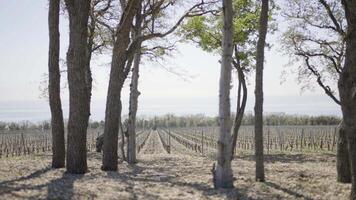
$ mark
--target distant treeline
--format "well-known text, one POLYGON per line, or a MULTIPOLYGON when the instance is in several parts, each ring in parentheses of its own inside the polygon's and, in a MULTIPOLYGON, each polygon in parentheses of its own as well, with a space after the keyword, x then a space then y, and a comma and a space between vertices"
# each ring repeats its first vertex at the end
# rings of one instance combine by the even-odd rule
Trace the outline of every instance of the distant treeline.
MULTIPOLYGON (((219 126, 219 122, 218 117, 210 117, 198 114, 199 115, 174 116, 176 115, 169 114, 157 117, 153 117, 148 119, 139 118, 136 123, 138 128, 157 127, 192 127, 215 126, 219 126)), ((282 113, 275 114, 269 114, 264 117, 264 125, 274 125, 276 126, 281 125, 337 125, 341 122, 341 118, 334 116, 318 116, 296 115, 289 115, 282 113)), ((243 118, 242 125, 254 125, 254 118, 253 114, 246 114, 243 118)), ((231 117, 234 119, 234 116, 231 117)))
MULTIPOLYGON (((192 127, 215 126, 219 126, 218 117, 211 117, 200 114, 192 115, 178 116, 171 114, 165 114, 167 115, 146 118, 140 117, 137 119, 136 124, 138 128, 168 127, 192 127)), ((264 117, 264 125, 276 125, 274 126, 282 125, 338 125, 342 119, 336 116, 324 116, 326 115, 318 116, 296 115, 289 115, 282 113, 275 114, 269 114, 264 117)), ((20 122, 0 122, 0 130, 50 130, 50 121, 45 121, 38 123, 34 123, 27 121, 20 122)), ((243 119, 242 124, 245 125, 254 125, 254 116, 251 114, 246 114, 243 119)), ((104 121, 91 121, 89 127, 94 129, 103 128, 104 126, 104 121)), ((126 124, 127 120, 122 123, 126 124)))

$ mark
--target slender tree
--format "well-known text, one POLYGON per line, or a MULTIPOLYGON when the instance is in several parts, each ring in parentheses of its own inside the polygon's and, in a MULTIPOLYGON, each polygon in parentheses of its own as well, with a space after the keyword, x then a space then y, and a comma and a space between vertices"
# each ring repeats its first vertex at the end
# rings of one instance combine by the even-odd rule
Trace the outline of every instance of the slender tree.
POLYGON ((220 126, 218 144, 217 166, 215 171, 213 171, 213 176, 214 184, 215 188, 229 188, 233 187, 233 175, 231 167, 231 133, 230 100, 230 87, 231 77, 232 63, 233 41, 233 9, 232 0, 223 0, 223 30, 222 49, 221 70, 220 74, 219 97, 219 116, 220 126))
POLYGON ((268 25, 268 20, 269 0, 262 0, 262 6, 261 11, 259 33, 259 37, 257 45, 256 62, 256 74, 255 97, 255 109, 254 107, 255 113, 255 148, 256 170, 256 178, 255 176, 256 181, 263 182, 265 181, 264 166, 263 143, 263 78, 264 56, 264 51, 268 25))
POLYGON ((87 171, 87 160, 86 137, 89 117, 90 113, 89 109, 90 107, 89 103, 90 95, 89 85, 86 79, 88 67, 87 65, 88 49, 88 20, 90 8, 90 1, 84 0, 64 0, 69 14, 69 48, 67 54, 68 75, 69 95, 70 100, 69 103, 69 112, 67 146, 67 151, 66 168, 69 173, 82 174, 87 171))
POLYGON ((48 82, 48 91, 51 114, 52 143, 53 150, 52 161, 52 168, 61 168, 65 166, 65 148, 64 127, 63 116, 60 93, 60 71, 59 62, 60 44, 59 21, 60 4, 60 0, 49 0, 49 12, 48 16, 49 34, 49 42, 48 73, 49 77, 48 82))
POLYGON ((356 127, 355 123, 356 119, 356 57, 356 37, 355 33, 356 27, 356 0, 341 0, 344 7, 348 27, 345 39, 346 43, 346 50, 344 67, 341 74, 338 84, 339 91, 344 125, 345 123, 345 129, 348 141, 349 155, 351 166, 352 185, 350 199, 352 200, 356 200, 356 127))
MULTIPOLYGON (((256 45, 258 37, 257 33, 258 31, 260 12, 260 5, 256 1, 250 0, 233 0, 234 14, 233 22, 234 28, 233 42, 234 50, 232 60, 234 69, 237 71, 238 83, 236 113, 233 125, 232 134, 232 159, 235 154, 235 150, 238 133, 243 118, 247 100, 247 89, 245 76, 248 75, 248 72, 254 69, 255 63, 254 65, 256 50, 256 45)), ((190 19, 183 25, 179 33, 185 40, 190 41, 197 45, 205 51, 209 52, 220 53, 222 52, 221 47, 222 30, 221 29, 222 23, 220 10, 216 10, 210 15, 198 16, 190 19)))
MULTIPOLYGON (((127 162, 131 164, 136 163, 136 117, 138 106, 138 98, 140 94, 138 90, 139 70, 141 59, 141 44, 139 44, 133 59, 132 75, 131 79, 130 90, 129 113, 128 123, 127 130, 127 162)), ((142 11, 141 5, 137 11, 135 22, 135 26, 133 32, 134 37, 136 38, 141 36, 142 28, 142 11)))

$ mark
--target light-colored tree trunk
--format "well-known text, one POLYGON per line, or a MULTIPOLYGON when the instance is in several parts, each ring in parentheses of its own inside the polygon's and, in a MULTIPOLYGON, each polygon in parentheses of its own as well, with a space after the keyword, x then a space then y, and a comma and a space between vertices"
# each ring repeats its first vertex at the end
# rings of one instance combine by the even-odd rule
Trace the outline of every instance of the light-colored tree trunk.
POLYGON ((120 104, 121 100, 121 92, 127 75, 125 69, 126 64, 128 61, 127 49, 129 45, 130 41, 130 33, 131 27, 133 20, 141 1, 137 0, 129 0, 123 12, 121 20, 116 33, 112 57, 110 76, 107 98, 105 116, 104 140, 103 149, 103 161, 102 170, 109 171, 116 171, 118 162, 118 140, 119 122, 121 114, 121 108, 120 104))
POLYGON ((132 72, 132 78, 130 88, 130 103, 128 127, 127 132, 128 136, 127 147, 127 159, 128 163, 132 164, 136 162, 136 115, 138 107, 138 98, 140 94, 138 90, 139 69, 140 63, 140 57, 141 57, 140 53, 136 53, 134 57, 134 62, 132 72))
POLYGON ((69 173, 82 174, 87 171, 87 157, 86 138, 88 123, 90 112, 90 105, 89 101, 90 92, 86 81, 87 75, 87 59, 88 53, 87 49, 88 45, 88 21, 90 6, 90 1, 84 0, 65 0, 69 15, 69 48, 67 54, 68 75, 69 95, 70 100, 69 103, 69 107, 68 134, 66 168, 69 173))
POLYGON ((213 171, 213 179, 215 188, 229 188, 233 187, 233 175, 231 167, 231 138, 232 140, 231 133, 230 98, 231 72, 232 68, 233 35, 233 11, 232 0, 223 0, 223 13, 224 21, 222 47, 223 51, 221 63, 220 81, 219 92, 219 116, 220 126, 218 144, 217 166, 215 171, 213 171))
POLYGON ((268 6, 269 0, 262 0, 261 16, 260 17, 259 37, 257 45, 256 60, 256 75, 255 98, 255 147, 256 171, 256 175, 255 177, 256 181, 263 182, 265 181, 264 166, 263 143, 263 76, 264 58, 264 54, 265 42, 267 33, 268 21, 268 6))
MULTIPOLYGON (((131 164, 136 163, 136 117, 138 106, 138 98, 140 94, 138 90, 139 70, 141 58, 141 54, 140 50, 141 48, 141 44, 139 44, 135 54, 134 56, 131 81, 130 88, 129 114, 127 132, 128 137, 127 142, 127 162, 131 164)), ((141 5, 140 7, 137 11, 134 30, 134 38, 140 37, 141 35, 141 28, 142 20, 141 9, 141 5)))
POLYGON ((59 64, 60 44, 59 21, 60 4, 60 0, 49 0, 49 12, 48 16, 49 34, 49 54, 48 61, 49 79, 48 84, 49 101, 51 113, 52 144, 53 149, 52 162, 52 168, 61 168, 65 166, 65 146, 64 127, 63 116, 60 93, 60 69, 59 64))
POLYGON ((356 1, 352 0, 342 0, 345 10, 345 14, 347 22, 348 27, 347 34, 345 38, 346 42, 346 51, 344 67, 342 70, 341 76, 339 80, 338 85, 344 124, 348 142, 349 155, 351 167, 351 176, 352 183, 350 199, 352 200, 356 200, 356 122, 356 57, 356 36, 355 32, 356 28, 356 1))

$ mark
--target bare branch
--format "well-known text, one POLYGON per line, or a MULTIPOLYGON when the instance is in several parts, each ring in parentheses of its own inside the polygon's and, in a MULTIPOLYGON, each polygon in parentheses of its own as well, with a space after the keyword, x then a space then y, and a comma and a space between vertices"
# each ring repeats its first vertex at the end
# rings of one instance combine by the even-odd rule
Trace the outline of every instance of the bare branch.
POLYGON ((311 59, 307 56, 304 56, 306 65, 307 67, 313 75, 317 78, 317 82, 319 85, 319 86, 323 88, 325 92, 333 101, 339 105, 341 105, 340 99, 339 101, 335 96, 334 93, 330 88, 330 87, 326 85, 322 82, 322 78, 320 74, 315 68, 315 67, 310 64, 309 59, 311 59))
POLYGON ((345 35, 345 32, 344 31, 338 22, 331 9, 329 4, 324 0, 319 0, 319 2, 323 5, 327 12, 335 27, 334 30, 338 32, 342 35, 345 35))

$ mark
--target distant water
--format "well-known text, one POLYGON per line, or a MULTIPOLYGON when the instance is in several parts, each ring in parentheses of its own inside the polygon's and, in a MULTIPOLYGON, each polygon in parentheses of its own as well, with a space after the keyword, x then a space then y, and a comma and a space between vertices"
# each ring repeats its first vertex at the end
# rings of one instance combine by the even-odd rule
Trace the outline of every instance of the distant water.
MULTIPOLYGON (((141 98, 139 101, 139 108, 138 115, 145 116, 161 115, 169 113, 173 113, 178 115, 195 114, 204 114, 210 116, 216 116, 218 112, 218 97, 210 97, 200 98, 161 98, 149 99, 141 98)), ((265 99, 264 112, 267 113, 283 112, 289 114, 314 115, 341 115, 340 110, 336 104, 330 101, 327 97, 321 96, 266 96, 265 99)), ((37 100, 35 101, 24 101, 0 102, 0 121, 22 121, 27 120, 36 122, 50 119, 50 112, 47 100, 37 100)), ((105 115, 105 100, 99 100, 93 99, 92 105, 91 118, 93 120, 103 120, 105 115)), ((252 112, 254 101, 253 96, 249 97, 246 112, 252 112)), ((63 101, 64 118, 68 118, 68 101, 63 101)), ((127 101, 123 101, 123 115, 128 113, 128 105, 127 101)), ((236 99, 231 99, 232 109, 232 113, 235 109, 235 105, 236 99)))

